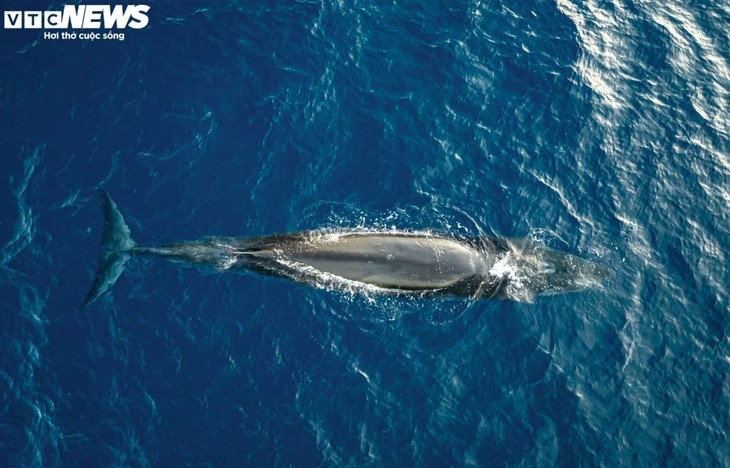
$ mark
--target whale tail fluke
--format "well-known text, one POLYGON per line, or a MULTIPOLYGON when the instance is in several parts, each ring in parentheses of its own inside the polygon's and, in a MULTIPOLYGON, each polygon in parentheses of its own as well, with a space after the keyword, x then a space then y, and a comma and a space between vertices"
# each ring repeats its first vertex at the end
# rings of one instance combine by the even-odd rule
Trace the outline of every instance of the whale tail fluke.
POLYGON ((136 243, 132 240, 130 231, 122 215, 116 205, 107 192, 102 190, 102 203, 104 214, 104 224, 101 251, 100 265, 92 286, 83 304, 84 307, 95 301, 114 284, 123 271, 125 263, 133 256, 136 243))

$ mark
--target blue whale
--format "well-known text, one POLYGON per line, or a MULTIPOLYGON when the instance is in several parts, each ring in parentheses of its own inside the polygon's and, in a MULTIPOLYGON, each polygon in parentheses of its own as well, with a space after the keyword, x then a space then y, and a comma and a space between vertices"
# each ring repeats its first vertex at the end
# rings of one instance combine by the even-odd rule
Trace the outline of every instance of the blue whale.
POLYGON ((83 305, 89 305, 111 288, 123 271, 126 262, 137 255, 153 255, 188 264, 205 266, 216 271, 249 271, 293 280, 302 283, 333 289, 378 294, 416 295, 425 297, 436 294, 448 294, 469 297, 473 299, 496 298, 530 302, 540 295, 577 291, 600 284, 612 274, 605 266, 562 252, 550 249, 539 243, 525 239, 506 239, 493 237, 459 238, 441 234, 398 231, 367 231, 319 230, 259 237, 206 237, 195 241, 179 242, 157 247, 143 247, 134 242, 122 215, 108 193, 102 192, 105 219, 99 270, 83 305))

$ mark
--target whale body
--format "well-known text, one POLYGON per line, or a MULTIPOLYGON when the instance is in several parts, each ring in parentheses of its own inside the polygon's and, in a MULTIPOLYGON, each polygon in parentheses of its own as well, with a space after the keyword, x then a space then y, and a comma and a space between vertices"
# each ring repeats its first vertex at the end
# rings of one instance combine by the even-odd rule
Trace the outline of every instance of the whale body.
POLYGON ((100 266, 84 305, 90 304, 111 288, 124 269, 125 263, 136 255, 153 255, 188 264, 204 266, 217 271, 246 271, 290 279, 299 282, 328 288, 389 294, 406 294, 426 296, 437 294, 450 294, 474 298, 496 298, 531 301, 538 295, 578 291, 600 283, 610 276, 610 271, 602 265, 562 252, 550 249, 539 243, 525 239, 505 239, 493 237, 459 238, 441 234, 398 231, 337 231, 319 230, 259 237, 208 237, 193 241, 179 242, 158 247, 141 247, 134 242, 122 215, 108 193, 101 192, 105 218, 100 266))

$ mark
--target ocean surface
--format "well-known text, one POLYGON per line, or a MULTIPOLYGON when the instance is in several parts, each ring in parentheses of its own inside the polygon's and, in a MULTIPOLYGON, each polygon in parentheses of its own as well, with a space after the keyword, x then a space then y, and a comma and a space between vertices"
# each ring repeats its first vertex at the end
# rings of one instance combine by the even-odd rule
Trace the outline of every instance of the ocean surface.
MULTIPOLYGON (((730 27, 728 0, 382 1, 163 1, 151 3, 146 28, 117 30, 125 39, 50 39, 41 30, 0 29, 0 466, 730 466, 730 27), (132 259, 114 287, 90 306, 81 308, 98 268, 103 224, 100 189, 110 192, 140 245, 155 245, 212 235, 254 236, 311 229, 390 229, 527 238, 610 267, 614 276, 598 288, 523 302, 455 298, 418 299, 340 292, 249 274, 219 273, 148 257, 132 259)), ((3 2, 3 10, 62 9, 64 5, 15 0, 3 2)))

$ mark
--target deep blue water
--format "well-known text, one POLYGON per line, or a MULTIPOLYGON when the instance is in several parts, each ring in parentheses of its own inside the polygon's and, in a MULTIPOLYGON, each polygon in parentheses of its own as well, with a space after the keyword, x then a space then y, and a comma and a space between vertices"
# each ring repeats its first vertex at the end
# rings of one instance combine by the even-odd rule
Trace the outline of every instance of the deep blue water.
MULTIPOLYGON (((154 2, 147 29, 125 31, 124 41, 49 40, 40 31, 0 29, 0 465, 7 466, 554 466, 728 466, 730 462, 730 326, 727 264, 730 232, 730 4, 726 1, 541 1, 345 2, 303 1, 279 2, 154 2), (218 274, 144 257, 132 260, 112 291, 87 308, 80 308, 98 267, 102 222, 99 188, 110 191, 140 244, 153 245, 210 235, 258 235, 318 228, 389 228, 528 237, 612 267, 615 276, 601 287, 570 295, 540 297, 532 303, 445 298, 428 300, 351 295, 253 275, 218 274)), ((33 2, 11 1, 2 8, 30 10, 33 2)))

